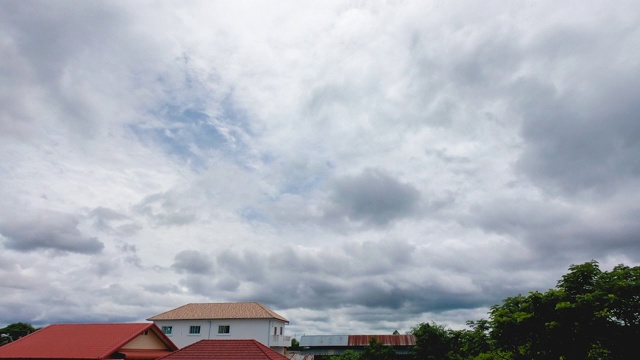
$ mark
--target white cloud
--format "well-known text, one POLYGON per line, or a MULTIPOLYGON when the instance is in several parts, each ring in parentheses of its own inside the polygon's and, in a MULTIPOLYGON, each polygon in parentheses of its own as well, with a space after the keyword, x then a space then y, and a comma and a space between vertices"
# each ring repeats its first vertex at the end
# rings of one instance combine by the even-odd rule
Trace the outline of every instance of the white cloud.
POLYGON ((70 1, 32 5, 18 0, 0 4, 0 78, 0 201, 0 258, 1 318, 6 322, 137 321, 188 302, 258 300, 288 316, 295 333, 404 332, 421 322, 433 320, 457 327, 484 314, 487 307, 512 294, 552 287, 570 264, 596 259, 606 266, 637 263, 638 151, 636 89, 640 35, 634 28, 639 19, 633 1, 584 3, 435 2, 232 2, 91 3, 70 1))

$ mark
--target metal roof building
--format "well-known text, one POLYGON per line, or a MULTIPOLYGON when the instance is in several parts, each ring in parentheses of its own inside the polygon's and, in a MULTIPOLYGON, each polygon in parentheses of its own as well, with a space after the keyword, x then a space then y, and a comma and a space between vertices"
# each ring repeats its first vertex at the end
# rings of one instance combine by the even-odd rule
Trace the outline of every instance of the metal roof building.
POLYGON ((300 339, 301 354, 328 355, 339 355, 347 350, 362 351, 369 343, 372 338, 386 346, 392 347, 397 354, 408 354, 415 345, 415 337, 412 335, 303 335, 300 339))

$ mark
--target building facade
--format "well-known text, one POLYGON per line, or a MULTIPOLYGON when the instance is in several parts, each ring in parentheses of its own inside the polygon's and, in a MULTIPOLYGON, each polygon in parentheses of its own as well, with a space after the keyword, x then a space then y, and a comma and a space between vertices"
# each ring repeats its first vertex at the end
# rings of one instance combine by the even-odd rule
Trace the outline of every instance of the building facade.
POLYGON ((236 340, 253 339, 280 353, 284 353, 285 349, 291 346, 291 337, 286 335, 286 326, 290 321, 257 302, 241 303, 204 303, 188 304, 147 319, 154 322, 180 349, 201 340, 236 340))

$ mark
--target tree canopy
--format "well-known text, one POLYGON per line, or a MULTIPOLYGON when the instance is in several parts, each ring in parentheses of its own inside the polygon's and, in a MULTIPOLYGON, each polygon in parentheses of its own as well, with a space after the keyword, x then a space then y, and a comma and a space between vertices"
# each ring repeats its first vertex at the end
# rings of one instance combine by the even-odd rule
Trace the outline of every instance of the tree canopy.
POLYGON ((21 322, 13 323, 3 328, 0 328, 0 335, 3 335, 0 338, 0 345, 3 345, 27 335, 38 330, 30 324, 21 322))
POLYGON ((532 291, 527 295, 518 295, 504 299, 501 304, 491 307, 488 320, 468 321, 471 330, 449 330, 437 324, 421 324, 411 331, 416 336, 415 359, 556 359, 573 360, 596 359, 630 359, 638 357, 631 350, 632 342, 640 338, 640 267, 617 266, 611 271, 601 271, 596 260, 582 264, 569 266, 569 272, 558 281, 556 288, 543 292, 532 291))

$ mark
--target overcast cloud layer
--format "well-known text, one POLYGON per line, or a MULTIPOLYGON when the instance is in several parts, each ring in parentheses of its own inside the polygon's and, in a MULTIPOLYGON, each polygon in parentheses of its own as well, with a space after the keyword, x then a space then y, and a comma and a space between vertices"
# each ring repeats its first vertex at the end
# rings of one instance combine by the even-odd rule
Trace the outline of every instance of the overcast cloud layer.
POLYGON ((640 264, 640 10, 637 1, 389 1, 228 1, 108 1, 0 1, 0 326, 19 321, 40 325, 60 322, 139 321, 189 302, 259 301, 291 320, 288 335, 404 332, 426 320, 457 327, 486 316, 487 309, 509 295, 552 288, 570 265, 596 259, 605 270, 619 263, 640 264))

